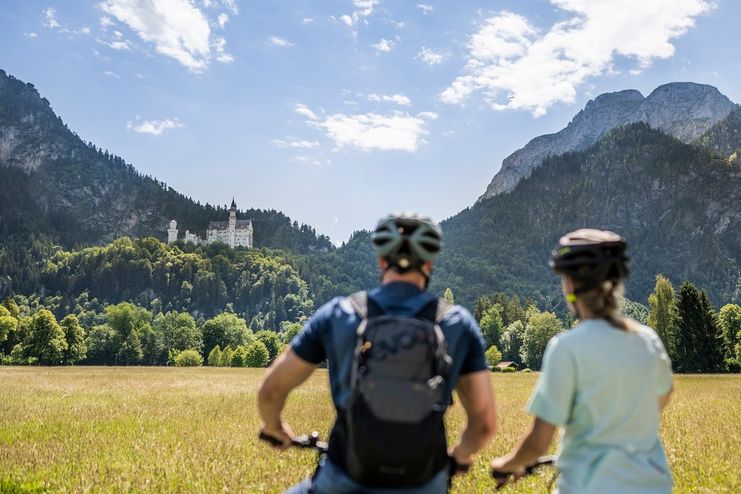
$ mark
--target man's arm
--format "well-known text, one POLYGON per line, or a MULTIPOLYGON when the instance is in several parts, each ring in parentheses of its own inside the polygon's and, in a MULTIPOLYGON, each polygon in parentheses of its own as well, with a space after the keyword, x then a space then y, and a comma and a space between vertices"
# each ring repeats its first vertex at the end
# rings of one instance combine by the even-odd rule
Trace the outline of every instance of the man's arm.
POLYGON ((467 416, 467 425, 461 436, 459 441, 452 449, 451 454, 459 464, 469 464, 473 461, 472 456, 485 447, 496 431, 496 414, 495 401, 490 378, 490 370, 485 370, 463 375, 459 378, 456 390, 467 416))
POLYGON ((288 425, 282 422, 280 416, 287 397, 291 390, 303 383, 312 373, 317 366, 302 359, 290 348, 277 357, 265 376, 258 394, 258 408, 264 424, 261 431, 282 441, 284 448, 289 446, 293 434, 288 425))

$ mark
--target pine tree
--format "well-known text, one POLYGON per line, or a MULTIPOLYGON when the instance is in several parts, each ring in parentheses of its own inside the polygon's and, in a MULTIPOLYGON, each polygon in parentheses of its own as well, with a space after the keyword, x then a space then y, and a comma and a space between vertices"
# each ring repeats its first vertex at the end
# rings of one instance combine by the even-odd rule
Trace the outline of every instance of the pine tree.
POLYGON ((720 370, 722 362, 721 337, 717 325, 714 312, 707 295, 689 282, 684 282, 680 287, 678 304, 679 320, 676 342, 676 368, 682 372, 715 372, 720 370))
POLYGON ((648 325, 655 329, 665 346, 670 357, 674 360, 676 357, 676 337, 678 321, 678 313, 677 309, 674 289, 670 281, 661 274, 657 274, 654 291, 649 297, 649 312, 647 322, 648 325))

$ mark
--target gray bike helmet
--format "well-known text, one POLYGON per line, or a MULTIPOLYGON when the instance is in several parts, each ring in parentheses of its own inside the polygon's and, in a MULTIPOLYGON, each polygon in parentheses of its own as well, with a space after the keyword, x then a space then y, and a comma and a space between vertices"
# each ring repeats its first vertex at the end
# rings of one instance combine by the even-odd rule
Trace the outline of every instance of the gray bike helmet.
POLYGON ((405 271, 412 269, 419 269, 425 262, 433 260, 442 248, 442 231, 439 225, 429 218, 420 216, 414 213, 401 213, 390 215, 380 221, 371 236, 373 246, 377 256, 386 260, 390 265, 405 271))
POLYGON ((559 274, 564 274, 582 283, 585 289, 591 288, 604 281, 619 282, 629 274, 628 265, 629 259, 625 253, 626 247, 626 241, 619 235, 613 232, 593 229, 581 229, 567 234, 560 238, 558 246, 553 251, 549 264, 554 271, 559 274))

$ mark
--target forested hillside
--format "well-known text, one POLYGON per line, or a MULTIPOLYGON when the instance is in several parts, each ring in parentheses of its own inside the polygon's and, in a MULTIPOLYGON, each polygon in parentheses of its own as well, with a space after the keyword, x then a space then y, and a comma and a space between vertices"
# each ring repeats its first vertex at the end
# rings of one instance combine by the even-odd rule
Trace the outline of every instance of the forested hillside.
POLYGON ((741 162, 718 158, 704 149, 688 145, 639 123, 616 129, 588 150, 549 158, 510 193, 496 196, 458 214, 444 223, 446 246, 436 282, 449 287, 469 304, 480 293, 500 290, 537 297, 547 307, 558 301, 557 281, 547 267, 549 251, 563 232, 586 226, 613 229, 628 238, 633 272, 627 286, 631 299, 645 299, 652 287, 655 273, 666 273, 674 280, 691 280, 708 291, 714 302, 738 301, 741 293, 741 162))
MULTIPOLYGON (((164 239, 168 220, 176 217, 180 228, 203 234, 209 221, 226 219, 228 215, 225 207, 201 204, 179 193, 159 180, 142 175, 123 159, 82 140, 54 113, 48 101, 40 96, 33 85, 24 83, 0 70, 0 198, 0 237, 4 240, 25 240, 36 234, 67 247, 105 243, 125 235, 137 237, 151 236, 164 239)), ((240 218, 249 218, 253 220, 255 246, 290 249, 304 252, 330 250, 332 245, 328 238, 318 235, 312 227, 298 224, 280 212, 252 209, 238 212, 240 218)))

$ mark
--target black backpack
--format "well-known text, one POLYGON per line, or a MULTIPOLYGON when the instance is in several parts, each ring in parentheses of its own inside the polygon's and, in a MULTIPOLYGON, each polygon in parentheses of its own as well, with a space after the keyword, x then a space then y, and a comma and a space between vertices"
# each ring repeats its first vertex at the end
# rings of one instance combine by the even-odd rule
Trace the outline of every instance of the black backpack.
POLYGON ((447 407, 446 380, 451 363, 439 322, 452 306, 443 299, 433 300, 420 309, 414 317, 387 316, 365 292, 359 292, 348 298, 361 320, 357 330, 357 340, 351 376, 351 392, 347 408, 339 411, 330 442, 330 459, 344 468, 347 473, 358 482, 372 487, 409 487, 423 485, 448 464, 444 414, 447 407))

